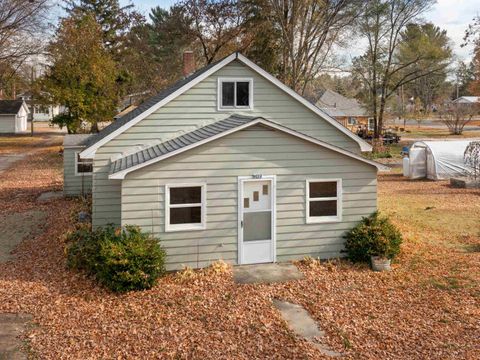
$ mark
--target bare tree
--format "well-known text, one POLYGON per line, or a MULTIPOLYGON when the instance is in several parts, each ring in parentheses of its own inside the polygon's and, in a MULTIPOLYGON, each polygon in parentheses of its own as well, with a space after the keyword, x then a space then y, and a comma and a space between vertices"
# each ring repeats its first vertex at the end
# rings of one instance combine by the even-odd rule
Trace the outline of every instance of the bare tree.
POLYGON ((301 94, 305 92, 307 86, 321 71, 332 52, 333 46, 339 42, 346 29, 352 25, 359 9, 357 1, 347 0, 305 0, 301 1, 291 0, 268 0, 269 9, 274 28, 280 29, 281 37, 281 60, 280 79, 301 94))
POLYGON ((476 104, 454 103, 450 103, 444 105, 439 112, 440 116, 441 122, 446 125, 449 131, 453 135, 461 135, 465 126, 472 121, 473 116, 478 115, 479 108, 476 104))
POLYGON ((401 86, 427 75, 442 71, 448 66, 449 61, 439 61, 436 49, 428 46, 421 47, 414 53, 410 51, 409 56, 399 57, 399 50, 403 40, 402 36, 408 25, 418 21, 419 17, 432 6, 434 0, 368 0, 359 22, 360 35, 367 39, 367 49, 363 56, 354 59, 353 70, 354 74, 362 80, 370 95, 369 98, 370 106, 374 120, 374 137, 379 138, 382 130, 385 110, 387 101, 401 86), (417 66, 420 62, 424 66, 417 66))
POLYGON ((209 64, 219 57, 238 49, 241 43, 240 38, 244 35, 246 28, 244 25, 246 20, 243 9, 237 0, 185 0, 179 4, 184 12, 192 33, 199 44, 205 63, 209 64))
POLYGON ((480 179, 480 141, 471 141, 467 147, 464 153, 464 161, 466 165, 470 166, 471 169, 470 174, 474 180, 480 179))
POLYGON ((46 28, 46 17, 49 6, 49 0, 0 0, 0 68, 9 70, 3 70, 0 74, 0 89, 2 89, 4 83, 15 74, 22 64, 30 57, 39 54, 45 44, 39 39, 39 34, 43 33, 46 28))

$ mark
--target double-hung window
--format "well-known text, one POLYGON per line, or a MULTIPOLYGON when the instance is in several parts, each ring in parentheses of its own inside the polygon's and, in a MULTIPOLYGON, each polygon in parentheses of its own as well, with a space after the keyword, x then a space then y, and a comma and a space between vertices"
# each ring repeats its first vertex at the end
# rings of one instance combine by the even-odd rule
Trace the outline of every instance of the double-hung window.
POLYGON ((175 185, 165 185, 165 231, 201 230, 206 228, 206 184, 175 184, 175 185))
POLYGON ((332 222, 341 221, 342 215, 342 183, 341 179, 324 179, 320 180, 306 180, 306 222, 311 223, 332 222))
POLYGON ((75 153, 75 175, 78 176, 87 175, 91 175, 93 171, 93 160, 91 159, 84 159, 80 158, 80 151, 76 152, 75 153))
POLYGON ((219 110, 238 109, 245 109, 249 110, 253 109, 253 80, 250 78, 218 78, 218 106, 219 110))

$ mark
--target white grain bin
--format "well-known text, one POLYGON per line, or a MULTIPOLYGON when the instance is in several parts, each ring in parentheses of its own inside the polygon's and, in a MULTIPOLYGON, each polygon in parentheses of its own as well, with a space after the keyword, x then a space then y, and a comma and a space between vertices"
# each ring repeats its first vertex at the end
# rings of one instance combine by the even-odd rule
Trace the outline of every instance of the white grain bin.
POLYGON ((411 179, 426 178, 434 180, 441 180, 448 179, 452 177, 464 176, 468 174, 468 168, 464 162, 464 152, 471 140, 463 140, 459 141, 425 141, 415 142, 411 147, 409 153, 409 176, 411 179))

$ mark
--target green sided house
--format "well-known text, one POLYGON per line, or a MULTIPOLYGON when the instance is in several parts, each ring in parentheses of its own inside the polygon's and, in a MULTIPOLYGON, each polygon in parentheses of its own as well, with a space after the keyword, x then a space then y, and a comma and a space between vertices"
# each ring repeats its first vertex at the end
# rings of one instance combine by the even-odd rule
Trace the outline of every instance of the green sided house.
POLYGON ((193 54, 187 52, 184 56, 186 78, 148 100, 98 133, 87 137, 65 137, 65 194, 72 195, 91 190, 79 179, 90 179, 93 204, 93 226, 135 224, 159 237, 167 252, 167 268, 174 270, 184 266, 203 267, 218 259, 237 264, 280 262, 309 256, 327 258, 340 256, 344 245, 342 235, 363 217, 377 210, 377 172, 383 166, 362 156, 360 152, 372 150, 370 145, 239 53, 235 53, 196 72, 190 72, 193 54))

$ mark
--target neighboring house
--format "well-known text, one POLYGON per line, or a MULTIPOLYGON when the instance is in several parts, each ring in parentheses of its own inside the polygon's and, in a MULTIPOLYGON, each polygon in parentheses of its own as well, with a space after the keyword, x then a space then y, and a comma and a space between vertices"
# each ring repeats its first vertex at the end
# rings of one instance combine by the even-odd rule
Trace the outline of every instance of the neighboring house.
POLYGON ((61 105, 45 105, 37 103, 34 98, 30 92, 26 92, 17 96, 17 100, 18 99, 24 100, 27 104, 29 108, 30 113, 29 120, 33 120, 35 122, 44 122, 51 121, 55 116, 59 114, 63 111, 61 105))
POLYGON ((29 111, 26 103, 22 100, 0 100, 0 133, 21 133, 27 131, 27 119, 29 111))
POLYGON ((453 100, 453 103, 464 104, 480 104, 480 97, 478 96, 463 96, 453 100))
MULTIPOLYGON (((84 147, 79 158, 93 163, 92 219, 94 228, 112 223, 119 226, 134 224, 159 237, 167 253, 167 269, 179 269, 185 266, 202 267, 219 258, 234 264, 262 263, 300 259, 306 256, 325 258, 341 256, 344 246, 343 233, 377 208, 377 171, 381 165, 362 156, 361 151, 371 151, 371 146, 265 71, 240 54, 235 53, 192 74, 187 64, 186 73, 191 75, 151 98, 101 131, 65 150, 65 154, 79 151, 79 143, 84 147)), ((65 186, 74 178, 66 175, 65 186)), ((74 162, 65 160, 65 166, 73 166, 74 162)))
POLYGON ((369 130, 373 130, 374 125, 373 120, 369 115, 368 111, 360 102, 355 99, 345 97, 342 95, 331 90, 328 89, 321 92, 321 97, 317 100, 316 105, 318 107, 350 130, 355 132, 359 126, 367 126, 369 130))

